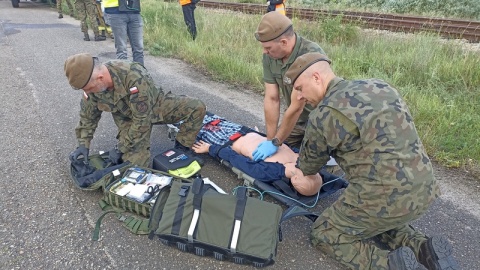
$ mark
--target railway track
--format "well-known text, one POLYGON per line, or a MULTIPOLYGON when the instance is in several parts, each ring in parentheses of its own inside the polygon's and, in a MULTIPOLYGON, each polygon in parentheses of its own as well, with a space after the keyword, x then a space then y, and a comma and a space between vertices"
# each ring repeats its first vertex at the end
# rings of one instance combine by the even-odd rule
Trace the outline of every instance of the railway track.
MULTIPOLYGON (((423 17, 419 16, 401 15, 386 14, 363 12, 340 11, 315 9, 295 8, 287 8, 287 16, 291 17, 294 16, 302 19, 313 20, 327 16, 335 17, 342 16, 342 21, 345 22, 357 24, 365 28, 370 28, 400 32, 407 32, 411 33, 420 32, 425 32, 436 33, 445 38, 464 39, 470 42, 480 42, 480 21, 474 21, 450 19, 423 17)), ((226 3, 213 1, 202 1, 197 4, 207 8, 224 9, 242 12, 252 14, 262 14, 266 12, 266 6, 259 4, 226 3)))

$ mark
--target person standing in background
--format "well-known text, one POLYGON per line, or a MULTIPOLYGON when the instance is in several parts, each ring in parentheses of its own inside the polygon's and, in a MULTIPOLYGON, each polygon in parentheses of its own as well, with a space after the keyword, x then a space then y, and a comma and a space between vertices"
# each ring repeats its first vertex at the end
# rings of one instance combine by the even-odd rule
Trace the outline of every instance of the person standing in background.
POLYGON ((107 14, 109 24, 112 30, 115 42, 116 53, 117 59, 127 60, 127 37, 130 42, 132 53, 133 61, 144 65, 143 25, 143 20, 140 13, 140 0, 104 0, 105 13, 107 14))
POLYGON ((88 26, 86 21, 87 15, 91 26, 94 33, 94 41, 102 41, 106 39, 106 37, 101 35, 100 34, 98 26, 96 10, 96 3, 92 0, 75 0, 75 8, 80 18, 81 24, 81 30, 84 34, 84 41, 91 41, 88 32, 88 26))
POLYGON ((194 11, 196 7, 196 4, 201 0, 179 0, 179 2, 182 7, 182 11, 184 16, 184 20, 187 27, 188 31, 192 37, 193 40, 195 40, 197 35, 196 23, 195 22, 194 11))
MULTIPOLYGON (((57 0, 57 4, 58 16, 59 19, 63 18, 62 1, 63 0, 57 0)), ((73 4, 69 1, 71 0, 65 0, 69 9, 67 15, 72 16, 74 15, 74 9, 73 4)))
POLYGON ((272 11, 276 11, 285 16, 286 16, 286 11, 285 4, 286 0, 269 0, 271 1, 267 1, 267 13, 272 11))

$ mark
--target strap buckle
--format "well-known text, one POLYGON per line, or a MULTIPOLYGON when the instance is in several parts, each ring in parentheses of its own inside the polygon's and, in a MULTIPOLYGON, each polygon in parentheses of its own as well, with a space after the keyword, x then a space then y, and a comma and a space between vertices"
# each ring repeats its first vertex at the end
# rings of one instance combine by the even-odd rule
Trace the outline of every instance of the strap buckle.
POLYGON ((189 186, 185 185, 184 186, 183 185, 178 193, 178 195, 183 197, 187 196, 187 193, 189 189, 189 186))

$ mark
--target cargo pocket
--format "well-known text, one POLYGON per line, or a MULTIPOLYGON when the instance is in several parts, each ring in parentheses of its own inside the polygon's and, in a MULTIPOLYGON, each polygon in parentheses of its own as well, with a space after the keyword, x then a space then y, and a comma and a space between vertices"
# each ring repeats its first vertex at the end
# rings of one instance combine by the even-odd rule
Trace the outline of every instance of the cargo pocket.
POLYGON ((335 206, 324 211, 323 216, 319 217, 313 225, 311 235, 312 244, 326 254, 334 258, 347 264, 350 264, 359 253, 358 244, 363 239, 363 235, 366 230, 366 228, 348 217, 348 215, 355 209, 350 206, 343 203, 339 203, 335 206))

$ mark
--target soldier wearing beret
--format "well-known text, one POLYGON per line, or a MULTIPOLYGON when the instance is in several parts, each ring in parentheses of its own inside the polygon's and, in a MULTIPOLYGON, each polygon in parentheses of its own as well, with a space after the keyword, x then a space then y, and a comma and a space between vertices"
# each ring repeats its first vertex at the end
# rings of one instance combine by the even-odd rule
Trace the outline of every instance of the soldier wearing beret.
POLYGON ((295 93, 290 86, 283 83, 283 78, 285 73, 296 58, 308 52, 318 52, 324 54, 323 50, 319 45, 300 36, 294 32, 292 21, 285 16, 277 12, 269 12, 263 16, 255 33, 256 39, 261 43, 263 50, 263 78, 265 86, 264 107, 267 141, 259 145, 252 156, 255 161, 262 160, 274 154, 280 145, 284 142, 292 147, 299 147, 304 135, 305 126, 308 118, 308 114, 314 108, 298 100, 295 93), (278 128, 280 116, 280 97, 282 97, 288 107, 284 113, 282 121, 278 128))
POLYGON ((298 99, 314 105, 315 109, 311 112, 297 162, 297 167, 308 177, 315 175, 324 164, 333 156, 345 173, 350 183, 338 200, 325 210, 312 226, 311 237, 313 244, 321 250, 352 269, 459 269, 452 255, 452 247, 444 236, 427 237, 407 224, 423 215, 436 198, 440 196, 440 191, 434 176, 431 162, 418 135, 411 115, 406 104, 396 89, 380 79, 371 79, 348 81, 336 76, 330 66, 330 60, 324 55, 317 53, 308 53, 297 58, 285 75, 284 83, 292 86, 298 99), (391 248, 389 250, 381 249, 368 240, 374 237, 391 248))
POLYGON ((111 112, 118 129, 117 139, 118 139, 117 151, 110 151, 110 158, 117 163, 122 161, 129 161, 134 164, 145 167, 149 165, 150 159, 150 137, 153 124, 172 124, 184 121, 176 138, 176 147, 188 151, 195 141, 196 136, 201 127, 206 111, 204 103, 197 99, 185 96, 178 96, 171 93, 164 93, 160 87, 156 87, 153 80, 145 68, 139 63, 121 60, 116 60, 100 63, 97 58, 87 53, 70 56, 66 61, 64 68, 69 84, 75 89, 83 89, 85 97, 81 100, 80 121, 75 131, 78 142, 78 148, 70 154, 70 159, 74 160, 81 156, 87 159, 91 140, 103 112, 111 112))

